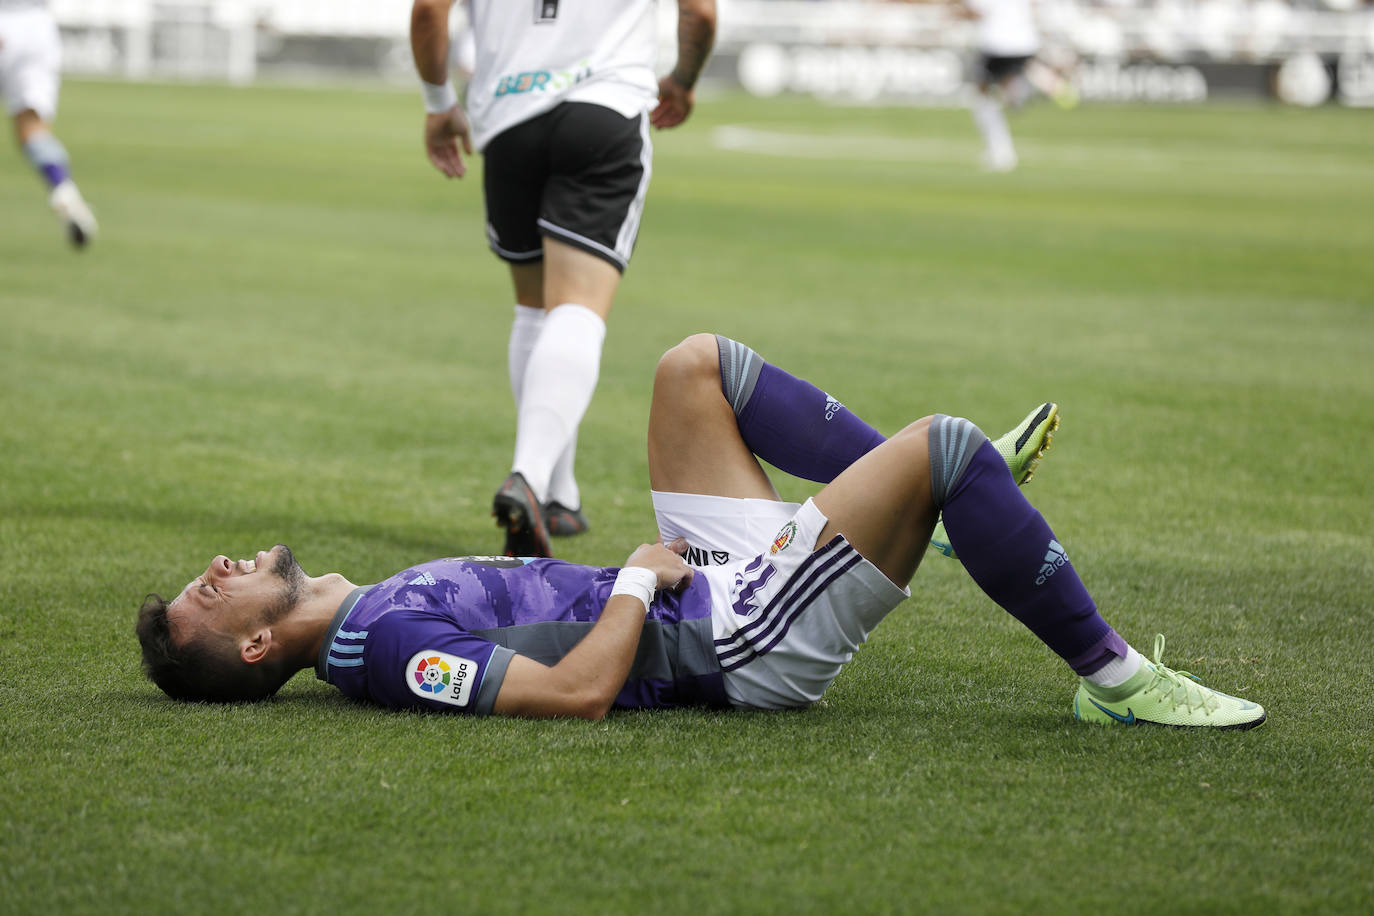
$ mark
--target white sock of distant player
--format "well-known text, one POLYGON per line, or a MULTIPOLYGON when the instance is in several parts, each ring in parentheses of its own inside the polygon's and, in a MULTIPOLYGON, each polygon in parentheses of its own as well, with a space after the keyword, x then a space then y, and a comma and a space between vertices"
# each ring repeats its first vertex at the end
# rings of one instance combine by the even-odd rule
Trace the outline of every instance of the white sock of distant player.
POLYGON ((557 306, 549 312, 528 361, 520 395, 513 471, 521 473, 541 501, 546 501, 554 467, 571 442, 595 391, 606 325, 599 315, 584 306, 568 303, 557 306))
POLYGON ((542 308, 529 307, 517 304, 514 308, 514 315, 508 345, 508 367, 510 383, 516 407, 519 409, 525 374, 529 359, 543 325, 546 314, 542 308))
POLYGON ((574 465, 578 434, 575 428, 572 438, 553 468, 547 498, 547 502, 557 502, 569 509, 580 509, 580 490, 574 476, 574 465))
MULTIPOLYGON (((508 348, 508 367, 511 387, 518 411, 521 400, 525 373, 529 358, 543 325, 546 314, 543 309, 516 304, 508 348)), ((570 509, 580 509, 580 491, 574 475, 577 434, 575 430, 571 441, 554 466, 546 499, 551 502, 555 501, 570 509)))
POLYGON ((983 138, 988 157, 994 160, 1005 160, 1015 156, 1014 146, 1001 102, 994 97, 980 93, 974 95, 971 112, 976 125, 983 138))

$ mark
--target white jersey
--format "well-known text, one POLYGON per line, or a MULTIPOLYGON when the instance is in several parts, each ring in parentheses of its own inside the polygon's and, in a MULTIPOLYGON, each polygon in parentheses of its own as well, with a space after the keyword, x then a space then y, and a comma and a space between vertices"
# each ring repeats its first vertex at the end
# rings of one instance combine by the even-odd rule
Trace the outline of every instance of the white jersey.
POLYGON ((6 113, 11 116, 25 110, 33 110, 45 121, 52 122, 56 115, 60 82, 61 50, 59 31, 53 16, 44 3, 17 3, 12 0, 0 0, 0 95, 3 99, 6 113))
POLYGON ((467 90, 466 106, 477 150, 499 133, 567 101, 589 102, 606 106, 630 118, 650 108, 657 97, 656 61, 657 29, 655 0, 471 0, 471 20, 476 50, 473 75, 467 90))
POLYGON ((1034 55, 1039 49, 1040 41, 1031 6, 1031 0, 965 0, 978 15, 976 39, 977 49, 985 55, 999 57, 1017 57, 1034 55))

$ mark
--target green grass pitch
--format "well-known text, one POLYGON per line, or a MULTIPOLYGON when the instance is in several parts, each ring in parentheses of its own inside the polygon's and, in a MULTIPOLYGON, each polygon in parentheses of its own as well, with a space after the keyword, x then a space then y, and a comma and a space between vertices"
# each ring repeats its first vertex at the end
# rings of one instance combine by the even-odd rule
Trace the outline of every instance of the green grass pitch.
POLYGON ((948 561, 931 554, 901 606, 815 708, 794 714, 620 713, 599 724, 399 715, 354 705, 303 673, 271 704, 216 709, 168 703, 141 677, 130 623, 146 591, 175 591, 212 558, 289 542, 307 569, 372 582, 416 561, 499 550, 487 503, 506 470, 514 427, 504 363, 511 299, 504 270, 485 248, 478 172, 446 184, 422 158, 419 97, 404 93, 70 83, 59 126, 104 233, 87 254, 66 251, 35 179, 14 150, 0 157, 0 904, 3 912, 942 913, 1368 912, 1374 904, 1374 663, 1370 645, 1374 573, 1374 173, 1369 112, 1252 107, 1031 109, 1013 121, 1024 167, 1011 175, 983 175, 967 114, 706 97, 685 129, 661 134, 639 248, 614 309, 598 393, 582 429, 578 466, 594 532, 562 547, 570 560, 616 564, 653 532, 642 443, 651 374, 659 352, 693 331, 725 332, 811 379, 889 432, 929 412, 964 414, 995 434, 1043 398, 1061 401, 1065 425, 1028 494, 1048 517, 1110 620, 1143 651, 1164 631, 1170 663, 1269 707, 1271 722, 1251 734, 1085 728, 1071 720, 1072 675, 948 561))

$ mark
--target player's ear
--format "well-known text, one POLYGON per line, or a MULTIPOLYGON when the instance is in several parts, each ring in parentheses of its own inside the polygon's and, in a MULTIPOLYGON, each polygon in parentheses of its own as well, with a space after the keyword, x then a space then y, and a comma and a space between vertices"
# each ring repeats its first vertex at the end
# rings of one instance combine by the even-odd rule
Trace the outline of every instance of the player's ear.
POLYGON ((253 664, 261 661, 268 653, 272 644, 272 630, 268 627, 261 627, 244 638, 240 643, 240 652, 242 660, 248 664, 253 664))

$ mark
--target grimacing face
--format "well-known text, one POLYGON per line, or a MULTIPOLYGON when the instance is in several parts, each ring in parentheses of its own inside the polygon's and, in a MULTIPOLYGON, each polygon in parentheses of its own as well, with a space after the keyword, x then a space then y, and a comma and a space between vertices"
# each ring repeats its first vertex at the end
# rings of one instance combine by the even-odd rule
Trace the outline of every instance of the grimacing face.
POLYGON ((253 626, 275 623, 291 611, 299 600, 307 577, 287 545, 279 544, 267 551, 259 551, 253 559, 232 561, 223 555, 216 556, 204 572, 187 584, 168 606, 168 621, 174 641, 179 644, 206 632, 236 637, 253 626))

